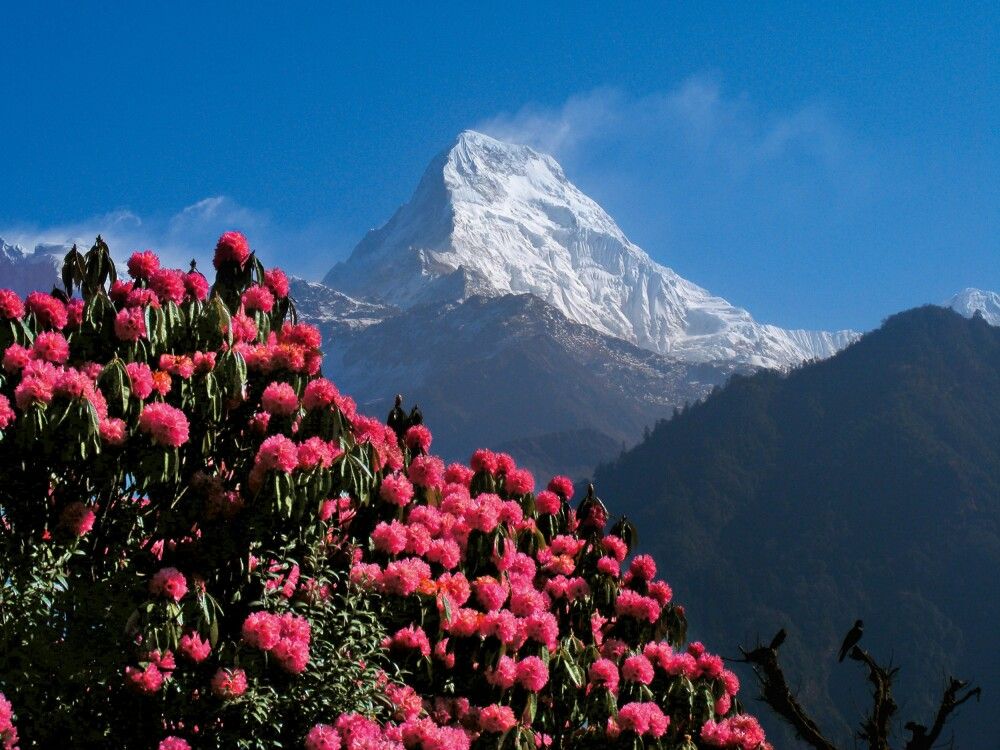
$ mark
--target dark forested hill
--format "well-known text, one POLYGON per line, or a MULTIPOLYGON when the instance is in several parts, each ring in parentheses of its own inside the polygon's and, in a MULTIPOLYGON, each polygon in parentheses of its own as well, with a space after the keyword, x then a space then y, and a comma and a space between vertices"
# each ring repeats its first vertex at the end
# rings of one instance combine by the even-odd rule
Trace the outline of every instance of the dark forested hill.
POLYGON ((868 702, 858 664, 835 662, 838 643, 857 616, 866 619, 865 644, 877 655, 902 666, 899 682, 900 715, 930 723, 933 698, 947 673, 978 680, 984 685, 983 705, 966 705, 955 725, 958 748, 1000 748, 990 722, 1000 705, 1000 328, 934 306, 894 315, 883 326, 833 358, 781 375, 770 372, 733 379, 728 386, 667 422, 661 422, 645 442, 596 472, 598 487, 615 513, 627 513, 639 527, 642 548, 656 555, 678 595, 697 615, 692 632, 737 651, 738 645, 788 627, 789 639, 782 651, 790 676, 801 685, 802 697, 832 732, 845 739, 868 702))

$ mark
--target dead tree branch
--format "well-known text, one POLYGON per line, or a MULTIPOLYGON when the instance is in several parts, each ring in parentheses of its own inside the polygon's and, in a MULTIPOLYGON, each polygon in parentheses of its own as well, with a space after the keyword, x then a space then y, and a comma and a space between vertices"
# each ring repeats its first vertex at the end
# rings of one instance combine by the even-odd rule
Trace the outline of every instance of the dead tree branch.
POLYGON ((810 718, 791 691, 778 660, 778 648, 759 646, 748 652, 741 647, 745 661, 752 666, 760 684, 761 698, 783 719, 794 728, 798 736, 816 750, 837 750, 836 746, 824 736, 816 723, 810 718))
POLYGON ((905 750, 930 750, 939 739, 952 713, 961 705, 973 697, 978 701, 981 694, 981 687, 970 687, 970 683, 951 677, 943 695, 933 725, 928 732, 926 726, 909 721, 904 727, 911 733, 911 737, 905 746, 905 750))
POLYGON ((871 712, 863 721, 859 734, 860 738, 867 741, 870 750, 889 750, 888 738, 891 730, 892 718, 898 707, 892 696, 892 682, 899 668, 881 667, 867 652, 856 645, 851 649, 850 655, 853 660, 863 662, 869 669, 869 679, 873 686, 872 696, 873 704, 871 712))
MULTIPOLYGON (((818 725, 808 715, 791 690, 779 661, 778 651, 786 635, 782 629, 767 646, 759 644, 751 650, 740 647, 744 662, 750 664, 759 682, 762 700, 787 723, 793 727, 799 738, 816 750, 837 750, 836 746, 824 736, 818 725)), ((854 644, 849 653, 851 659, 863 663, 868 671, 868 678, 872 685, 872 709, 862 723, 858 733, 859 738, 865 741, 869 750, 890 750, 889 740, 893 725, 893 719, 898 707, 892 695, 893 683, 899 668, 879 665, 868 652, 854 644)), ((910 721, 904 726, 911 736, 903 750, 932 750, 956 709, 972 698, 980 699, 981 688, 951 677, 942 697, 932 728, 910 721)))

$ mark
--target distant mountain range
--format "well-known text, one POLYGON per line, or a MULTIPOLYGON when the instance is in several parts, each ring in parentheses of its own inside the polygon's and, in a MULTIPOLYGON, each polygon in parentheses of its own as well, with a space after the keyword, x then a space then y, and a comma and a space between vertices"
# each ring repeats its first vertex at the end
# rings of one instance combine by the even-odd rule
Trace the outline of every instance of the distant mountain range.
MULTIPOLYGON (((691 622, 692 633, 737 652, 737 646, 787 628, 790 637, 782 651, 793 684, 800 686, 803 701, 846 746, 867 700, 864 676, 856 664, 835 662, 840 641, 857 616, 865 619, 865 647, 902 669, 899 676, 900 714, 929 725, 947 673, 982 683, 984 704, 965 707, 955 727, 958 748, 1000 748, 990 720, 1000 709, 1000 650, 995 646, 1000 599, 1000 330, 979 316, 969 320, 943 308, 929 306, 892 316, 883 326, 830 359, 783 374, 772 371, 732 379, 728 386, 655 428, 647 440, 595 473, 597 488, 614 513, 627 513, 639 528, 642 550, 653 553, 678 594, 700 616, 691 622)), ((990 299, 990 295, 961 294, 962 300, 990 299)))
POLYGON ((22 295, 39 290, 50 291, 54 285, 60 284, 60 272, 63 260, 70 247, 59 245, 40 245, 30 251, 18 245, 10 245, 0 237, 0 287, 10 288, 22 295))

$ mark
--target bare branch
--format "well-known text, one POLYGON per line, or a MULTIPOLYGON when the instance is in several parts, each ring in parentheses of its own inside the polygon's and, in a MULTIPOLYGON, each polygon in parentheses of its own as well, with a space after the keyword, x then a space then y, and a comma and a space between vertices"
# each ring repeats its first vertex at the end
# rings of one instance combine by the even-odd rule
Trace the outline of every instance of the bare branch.
POLYGON ((851 658, 867 665, 869 672, 869 679, 873 686, 873 704, 871 712, 862 724, 858 737, 867 741, 870 750, 889 750, 888 738, 891 730, 892 715, 897 711, 897 705, 892 696, 892 682, 899 669, 894 668, 883 668, 865 651, 856 645, 850 651, 851 658))
POLYGON ((952 713, 961 705, 973 697, 978 701, 981 694, 981 687, 969 687, 970 683, 951 677, 943 695, 932 728, 928 731, 926 726, 913 722, 908 722, 904 727, 911 733, 911 737, 905 746, 905 750, 930 750, 940 737, 952 713))
POLYGON ((798 736, 816 750, 837 750, 836 746, 825 737, 816 723, 810 718, 791 691, 778 660, 778 648, 782 639, 776 637, 771 644, 777 643, 776 647, 759 646, 748 652, 741 647, 745 661, 751 665, 760 682, 761 698, 783 719, 794 728, 798 736))

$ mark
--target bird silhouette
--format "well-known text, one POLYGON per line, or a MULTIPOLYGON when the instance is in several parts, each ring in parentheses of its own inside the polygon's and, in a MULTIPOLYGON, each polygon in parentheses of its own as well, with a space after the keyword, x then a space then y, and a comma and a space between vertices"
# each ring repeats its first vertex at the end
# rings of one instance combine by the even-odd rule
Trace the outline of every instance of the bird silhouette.
POLYGON ((400 440, 408 427, 407 420, 407 416, 402 407, 403 397, 399 393, 395 397, 395 403, 387 418, 387 426, 391 428, 396 434, 400 440))
POLYGON ((769 646, 770 650, 777 650, 784 642, 787 636, 787 631, 782 627, 775 635, 772 639, 769 646))
POLYGON ((414 405, 413 409, 410 412, 407 422, 407 427, 417 426, 423 424, 423 415, 418 405, 414 405))
POLYGON ((850 650, 861 640, 863 633, 863 621, 858 619, 850 631, 846 635, 839 653, 839 657, 838 661, 842 662, 850 650))

